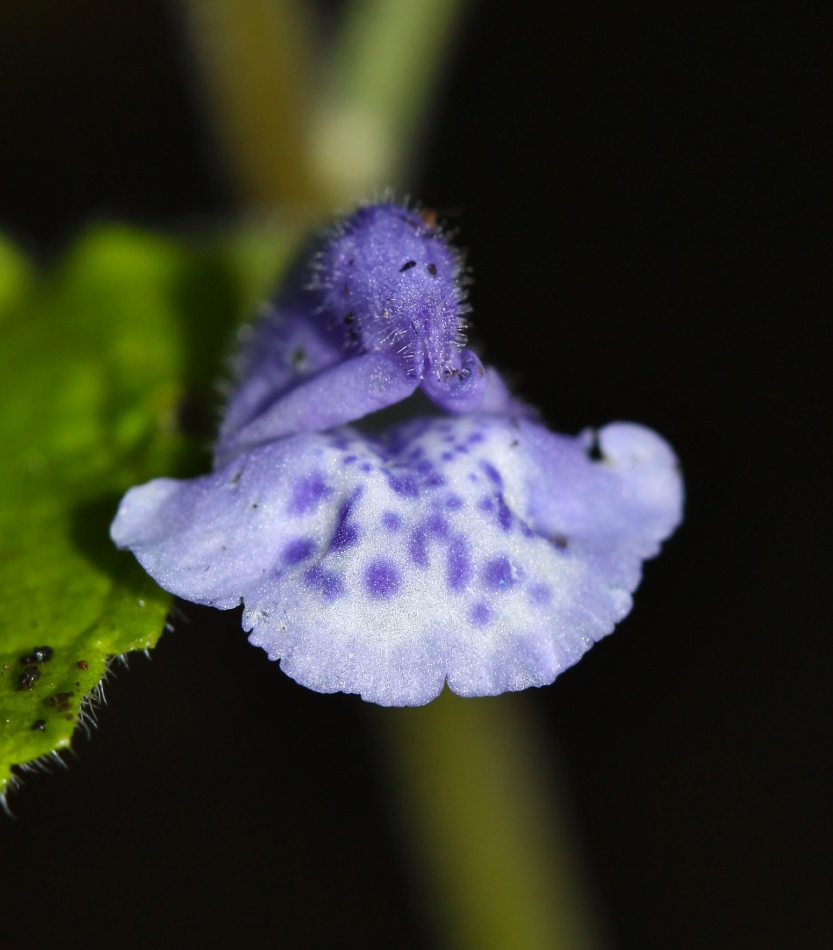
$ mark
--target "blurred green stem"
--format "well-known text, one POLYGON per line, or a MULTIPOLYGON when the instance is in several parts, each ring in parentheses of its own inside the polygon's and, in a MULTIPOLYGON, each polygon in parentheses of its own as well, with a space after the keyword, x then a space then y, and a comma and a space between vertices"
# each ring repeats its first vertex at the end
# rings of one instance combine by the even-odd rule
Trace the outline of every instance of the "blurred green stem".
POLYGON ((326 69, 315 118, 312 161, 322 189, 335 205, 380 191, 389 184, 402 185, 408 178, 416 146, 466 4, 466 0, 354 0, 348 9, 342 31, 326 69))
POLYGON ((462 699, 446 690, 440 698, 423 708, 385 711, 383 727, 394 762, 399 793, 408 817, 405 833, 421 865, 444 944, 454 950, 587 950, 599 946, 575 864, 574 851, 551 769, 555 756, 552 746, 541 741, 527 698, 516 694, 484 699, 462 699))
POLYGON ((187 17, 192 43, 222 148, 231 166, 244 208, 318 208, 320 194, 310 170, 310 115, 314 109, 312 97, 311 38, 303 7, 292 0, 180 0, 187 17))

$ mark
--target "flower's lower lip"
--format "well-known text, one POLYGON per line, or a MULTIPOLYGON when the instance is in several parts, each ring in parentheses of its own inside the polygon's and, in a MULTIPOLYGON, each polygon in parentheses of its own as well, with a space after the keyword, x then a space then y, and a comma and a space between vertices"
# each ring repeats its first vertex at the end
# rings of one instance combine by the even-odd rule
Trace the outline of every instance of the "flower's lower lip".
POLYGON ((589 438, 557 436, 533 421, 499 415, 423 416, 419 398, 397 409, 411 420, 392 427, 389 409, 372 417, 372 434, 357 426, 280 438, 246 452, 212 474, 186 483, 161 479, 128 493, 112 529, 117 544, 133 549, 146 569, 164 586, 185 599, 226 608, 245 602, 244 623, 252 638, 300 682, 320 691, 352 691, 383 705, 413 704, 432 700, 445 681, 461 695, 484 695, 549 683, 628 613, 643 558, 652 556, 680 518, 681 486, 673 455, 659 437, 642 427, 617 423, 598 433, 603 462, 591 459, 589 438))

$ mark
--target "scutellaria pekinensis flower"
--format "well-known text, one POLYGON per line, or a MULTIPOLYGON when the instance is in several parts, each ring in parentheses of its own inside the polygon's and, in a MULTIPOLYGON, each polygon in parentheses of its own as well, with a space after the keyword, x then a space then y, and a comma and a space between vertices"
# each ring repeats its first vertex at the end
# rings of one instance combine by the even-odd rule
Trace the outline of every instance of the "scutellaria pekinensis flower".
POLYGON ((661 437, 639 425, 619 423, 574 437, 552 434, 465 345, 465 294, 462 261, 441 230, 417 213, 392 202, 362 207, 335 227, 288 280, 249 337, 239 357, 239 383, 221 423, 213 473, 186 481, 158 479, 127 492, 110 532, 118 546, 130 549, 161 586, 187 600, 226 609, 244 605, 243 624, 252 643, 262 647, 295 680, 320 692, 348 691, 383 705, 419 705, 437 697, 445 684, 463 696, 491 695, 550 683, 629 612, 644 558, 654 556, 681 519, 682 485, 675 456, 661 437))

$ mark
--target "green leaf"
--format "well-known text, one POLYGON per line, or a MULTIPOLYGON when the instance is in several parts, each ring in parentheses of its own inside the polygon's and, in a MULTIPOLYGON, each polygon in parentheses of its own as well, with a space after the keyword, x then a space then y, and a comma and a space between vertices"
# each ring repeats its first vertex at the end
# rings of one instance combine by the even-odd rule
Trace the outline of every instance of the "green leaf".
POLYGON ((147 577, 130 554, 116 551, 107 533, 119 499, 129 486, 159 475, 188 475, 209 467, 207 448, 219 407, 216 387, 235 326, 266 290, 290 244, 286 234, 250 234, 211 244, 189 245, 121 228, 105 227, 82 238, 55 274, 33 283, 26 263, 5 244, 0 244, 0 660, 0 797, 13 779, 12 767, 69 747, 84 699, 100 682, 111 656, 153 647, 162 631, 171 599, 147 577), (53 649, 52 658, 27 668, 19 661, 43 645, 53 649))

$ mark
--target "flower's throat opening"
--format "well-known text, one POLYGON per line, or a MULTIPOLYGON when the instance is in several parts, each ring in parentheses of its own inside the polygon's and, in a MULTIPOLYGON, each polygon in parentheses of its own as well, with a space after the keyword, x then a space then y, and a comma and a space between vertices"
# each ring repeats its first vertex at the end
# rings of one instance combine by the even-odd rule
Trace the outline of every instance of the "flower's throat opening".
POLYGON ((434 417, 438 418, 446 415, 441 410, 425 393, 422 389, 417 389, 414 393, 405 399, 395 404, 369 414, 350 424, 352 428, 370 437, 376 438, 391 427, 403 424, 417 418, 434 417))

